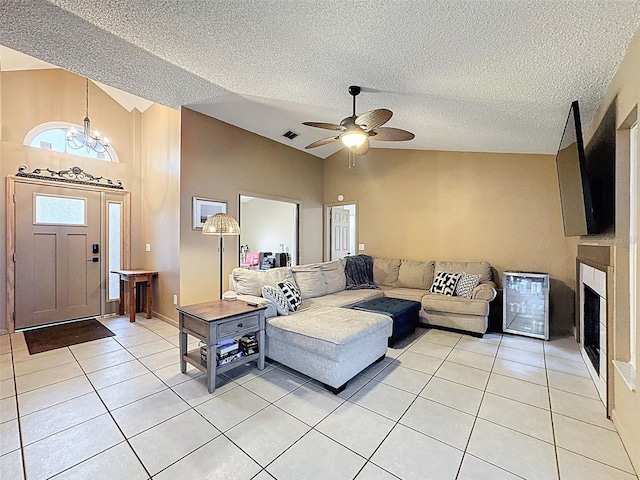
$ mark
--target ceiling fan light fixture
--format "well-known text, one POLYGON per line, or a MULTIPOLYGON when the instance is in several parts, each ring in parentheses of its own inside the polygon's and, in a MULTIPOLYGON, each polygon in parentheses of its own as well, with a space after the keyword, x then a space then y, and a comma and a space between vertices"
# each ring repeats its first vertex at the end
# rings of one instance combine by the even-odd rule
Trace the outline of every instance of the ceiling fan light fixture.
POLYGON ((343 133, 340 137, 344 145, 350 148, 355 148, 361 146, 366 140, 368 136, 366 133, 359 129, 359 131, 347 131, 343 133))

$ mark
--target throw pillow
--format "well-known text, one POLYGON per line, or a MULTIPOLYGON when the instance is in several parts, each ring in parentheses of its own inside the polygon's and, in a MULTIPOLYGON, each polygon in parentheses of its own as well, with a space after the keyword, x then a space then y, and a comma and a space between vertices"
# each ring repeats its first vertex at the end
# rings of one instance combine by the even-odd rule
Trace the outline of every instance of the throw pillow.
POLYGON ((278 314, 284 316, 288 315, 289 309, 289 303, 280 289, 272 286, 265 285, 262 289, 262 296, 266 299, 271 301, 275 304, 278 314))
POLYGON ((277 286, 281 291, 288 302, 289 310, 296 311, 301 304, 302 303, 301 294, 295 284, 288 280, 278 283, 277 286))
POLYGON ((429 290, 430 293, 443 294, 441 295, 453 296, 460 274, 456 273, 450 273, 446 272, 438 271, 431 286, 429 290))
POLYGON ((473 290, 477 287, 480 282, 481 275, 469 274, 465 272, 461 272, 460 277, 456 286, 455 293, 456 296, 459 296, 464 298, 471 299, 472 297, 473 290))

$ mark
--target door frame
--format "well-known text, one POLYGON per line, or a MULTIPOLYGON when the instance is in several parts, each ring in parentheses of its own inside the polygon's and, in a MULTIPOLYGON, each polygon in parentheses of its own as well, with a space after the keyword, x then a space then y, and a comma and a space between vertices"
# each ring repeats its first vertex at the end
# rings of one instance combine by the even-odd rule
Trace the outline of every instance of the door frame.
POLYGON ((330 202, 324 204, 323 227, 324 232, 323 236, 324 240, 323 253, 323 260, 328 262, 331 258, 331 207, 341 207, 349 205, 355 205, 355 235, 354 241, 356 248, 354 255, 358 254, 359 234, 359 226, 360 218, 358 200, 351 200, 353 201, 330 202))
MULTIPOLYGON (((105 246, 107 238, 106 225, 106 205, 108 196, 122 196, 124 210, 123 214, 122 251, 124 269, 129 268, 131 257, 131 228, 130 191, 90 185, 85 185, 8 175, 6 179, 6 260, 7 267, 6 272, 6 328, 9 334, 15 332, 15 265, 13 258, 15 247, 16 219, 15 214, 15 184, 26 184, 65 188, 71 191, 87 191, 100 192, 101 245, 105 246)), ((108 285, 108 267, 104 261, 105 248, 101 248, 101 279, 100 294, 101 316, 106 310, 107 300, 106 296, 108 285)))

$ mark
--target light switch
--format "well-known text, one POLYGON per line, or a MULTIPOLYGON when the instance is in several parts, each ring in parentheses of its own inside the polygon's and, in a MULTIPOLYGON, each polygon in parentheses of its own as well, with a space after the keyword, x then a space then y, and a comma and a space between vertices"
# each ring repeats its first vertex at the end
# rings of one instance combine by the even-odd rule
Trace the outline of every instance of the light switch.
POLYGON ((173 297, 173 301, 174 305, 178 305, 178 296, 174 294, 173 297))
POLYGON ((365 245, 364 243, 360 243, 358 247, 359 252, 360 251, 364 251, 365 249, 365 245))
POLYGON ((145 248, 146 252, 150 252, 151 250, 151 245, 148 243, 147 243, 145 248))

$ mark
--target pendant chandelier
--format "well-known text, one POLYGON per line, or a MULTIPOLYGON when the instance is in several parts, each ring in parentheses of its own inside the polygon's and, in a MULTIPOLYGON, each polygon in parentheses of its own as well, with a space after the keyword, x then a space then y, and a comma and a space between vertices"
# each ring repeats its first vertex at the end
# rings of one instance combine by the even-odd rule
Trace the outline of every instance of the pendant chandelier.
POLYGON ((89 83, 88 78, 85 78, 85 117, 83 123, 83 132, 78 132, 76 128, 72 127, 67 131, 66 138, 67 145, 71 148, 77 150, 85 147, 87 152, 93 150, 99 153, 106 153, 109 146, 109 141, 107 137, 101 138, 100 134, 97 130, 91 133, 91 125, 88 112, 89 108, 89 83))

